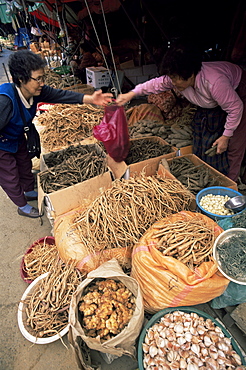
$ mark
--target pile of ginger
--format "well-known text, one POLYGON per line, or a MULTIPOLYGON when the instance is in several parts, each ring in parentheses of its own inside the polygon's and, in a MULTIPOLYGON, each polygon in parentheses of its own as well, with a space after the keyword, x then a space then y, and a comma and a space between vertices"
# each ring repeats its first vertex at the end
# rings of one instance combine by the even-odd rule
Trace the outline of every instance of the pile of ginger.
POLYGON ((87 287, 85 289, 79 303, 80 321, 86 335, 92 337, 100 337, 101 341, 106 341, 119 334, 129 322, 135 309, 135 298, 133 294, 122 282, 111 279, 100 280, 102 279, 94 281, 87 287))

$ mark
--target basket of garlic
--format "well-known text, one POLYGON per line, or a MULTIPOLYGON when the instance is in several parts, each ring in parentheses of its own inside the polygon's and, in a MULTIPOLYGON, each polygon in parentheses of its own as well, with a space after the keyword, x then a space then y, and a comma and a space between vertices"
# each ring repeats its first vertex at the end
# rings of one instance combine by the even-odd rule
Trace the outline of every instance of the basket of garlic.
MULTIPOLYGON (((209 217, 216 221, 224 218, 228 218, 232 217, 235 213, 231 210, 225 208, 224 204, 231 198, 242 194, 235 190, 230 188, 218 186, 205 188, 199 192, 196 196, 196 203, 199 211, 209 217)), ((244 211, 242 211, 236 213, 238 214, 244 211)))
POLYGON ((173 369, 202 370, 214 369, 241 370, 245 368, 246 363, 241 351, 236 343, 229 333, 220 323, 204 312, 192 307, 184 306, 179 307, 166 308, 153 316, 146 325, 140 335, 138 346, 138 360, 139 370, 149 369, 147 370, 156 369, 169 370, 173 369))

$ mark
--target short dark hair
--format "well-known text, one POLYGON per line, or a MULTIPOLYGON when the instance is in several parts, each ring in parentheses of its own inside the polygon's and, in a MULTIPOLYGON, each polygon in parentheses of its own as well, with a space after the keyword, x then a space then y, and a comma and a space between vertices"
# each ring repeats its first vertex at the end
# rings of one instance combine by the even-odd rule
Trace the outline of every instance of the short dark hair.
POLYGON ((160 65, 159 71, 160 75, 178 76, 186 80, 194 74, 195 76, 200 71, 202 64, 202 54, 200 49, 195 47, 190 44, 185 44, 175 43, 169 47, 165 53, 160 65))
POLYGON ((30 80, 32 71, 35 71, 45 67, 46 66, 46 62, 41 56, 36 54, 31 51, 27 50, 21 50, 17 51, 10 55, 8 62, 9 71, 12 77, 13 82, 19 87, 21 82, 26 83, 30 80))

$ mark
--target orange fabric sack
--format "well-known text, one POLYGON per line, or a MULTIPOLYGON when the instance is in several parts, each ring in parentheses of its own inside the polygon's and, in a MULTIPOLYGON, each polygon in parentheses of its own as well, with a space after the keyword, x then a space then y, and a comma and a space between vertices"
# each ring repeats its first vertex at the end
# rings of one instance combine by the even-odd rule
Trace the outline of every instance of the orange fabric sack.
POLYGON ((56 218, 54 224, 54 235, 60 258, 67 263, 72 260, 76 262, 76 267, 83 273, 88 273, 97 268, 102 264, 114 258, 116 258, 119 263, 122 267, 130 268, 131 264, 131 251, 124 248, 116 248, 108 249, 98 252, 89 251, 85 245, 82 242, 79 235, 79 231, 75 224, 75 219, 83 210, 83 208, 77 208, 56 218))
POLYGON ((131 276, 137 280, 140 286, 143 296, 145 309, 149 312, 154 313, 168 307, 189 306, 205 303, 216 297, 221 295, 229 284, 229 280, 224 277, 218 270, 216 261, 204 262, 193 271, 183 263, 172 257, 164 256, 155 246, 157 240, 153 238, 153 232, 162 225, 170 224, 179 220, 185 221, 192 217, 200 217, 204 222, 214 233, 216 238, 223 230, 213 220, 202 214, 186 211, 182 211, 176 214, 171 215, 153 224, 141 238, 133 250, 132 257, 132 265, 131 276))

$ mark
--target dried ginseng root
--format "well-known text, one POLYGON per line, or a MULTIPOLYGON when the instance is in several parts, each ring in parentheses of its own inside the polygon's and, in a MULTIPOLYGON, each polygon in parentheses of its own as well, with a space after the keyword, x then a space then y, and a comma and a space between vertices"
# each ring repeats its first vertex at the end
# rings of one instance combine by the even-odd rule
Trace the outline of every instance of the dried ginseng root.
POLYGON ((129 322, 135 309, 135 298, 133 294, 122 282, 111 279, 99 279, 86 287, 79 303, 80 321, 86 335, 92 337, 100 337, 101 341, 105 341, 110 339, 120 333, 129 322))
POLYGON ((170 256, 182 262, 192 269, 199 266, 202 263, 211 259, 213 246, 215 239, 213 225, 210 227, 204 223, 204 220, 194 217, 185 221, 179 220, 170 224, 165 225, 157 230, 153 235, 154 238, 159 238, 156 247, 161 251, 164 256, 170 256))
POLYGON ((193 312, 189 313, 181 311, 174 311, 165 315, 151 327, 147 330, 145 338, 142 345, 143 351, 143 364, 145 369, 152 370, 161 368, 167 370, 176 369, 199 370, 211 370, 218 369, 222 370, 243 369, 241 358, 237 352, 232 347, 231 339, 224 334, 221 328, 214 323, 210 318, 206 319, 193 312))
POLYGON ((58 261, 48 275, 39 281, 37 285, 30 293, 24 301, 24 307, 26 315, 26 321, 24 324, 28 331, 33 335, 37 337, 49 337, 59 333, 68 325, 68 315, 71 298, 77 287, 82 280, 82 276, 73 264, 65 264, 61 261, 58 261))
POLYGON ((55 244, 51 244, 46 241, 46 238, 44 238, 44 241, 37 243, 32 249, 30 253, 26 253, 24 257, 24 262, 23 269, 27 276, 27 280, 35 280, 39 276, 45 273, 50 271, 57 262, 59 258, 59 255, 57 247, 55 244))

